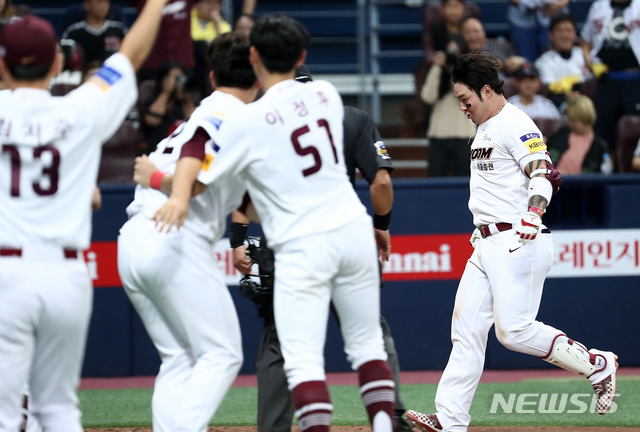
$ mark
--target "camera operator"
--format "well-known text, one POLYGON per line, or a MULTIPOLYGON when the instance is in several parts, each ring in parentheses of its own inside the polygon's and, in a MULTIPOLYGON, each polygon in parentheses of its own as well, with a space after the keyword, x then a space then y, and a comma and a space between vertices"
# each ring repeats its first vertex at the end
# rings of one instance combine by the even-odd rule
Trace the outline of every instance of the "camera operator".
POLYGON ((432 106, 427 135, 429 143, 428 152, 428 171, 430 177, 453 176, 470 176, 469 151, 469 138, 475 134, 476 126, 460 112, 459 103, 453 94, 453 87, 451 79, 451 70, 461 52, 459 46, 454 40, 447 44, 446 51, 436 51, 433 58, 433 62, 421 91, 421 97, 424 102, 432 106))
POLYGON ((180 64, 176 62, 168 62, 160 69, 155 85, 154 92, 150 98, 143 102, 142 115, 142 127, 144 143, 137 154, 148 154, 154 150, 157 143, 164 139, 172 125, 177 121, 187 119, 195 109, 195 104, 193 96, 187 89, 188 78, 180 64))

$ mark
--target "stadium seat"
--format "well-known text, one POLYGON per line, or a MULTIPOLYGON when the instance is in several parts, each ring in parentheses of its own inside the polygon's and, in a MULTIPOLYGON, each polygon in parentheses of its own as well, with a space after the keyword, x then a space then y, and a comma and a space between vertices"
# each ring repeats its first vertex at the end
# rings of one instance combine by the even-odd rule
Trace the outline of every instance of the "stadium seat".
POLYGON ((140 139, 140 133, 137 123, 126 119, 116 132, 103 146, 101 163, 98 176, 98 183, 133 183, 133 169, 137 146, 140 139))
POLYGON ((625 115, 620 118, 617 126, 616 145, 616 164, 618 172, 632 172, 631 163, 634 151, 640 138, 640 115, 625 115))
POLYGON ((595 101, 595 96, 597 88, 597 80, 594 78, 588 78, 583 82, 578 85, 580 93, 588 97, 593 101, 595 101))
POLYGON ((542 133, 544 141, 546 142, 547 138, 555 134, 562 126, 566 124, 565 120, 561 118, 560 119, 546 118, 531 118, 538 127, 542 133))
POLYGON ((511 77, 504 77, 503 79, 504 83, 503 88, 503 93, 505 97, 507 99, 517 94, 518 94, 519 90, 518 84, 515 78, 511 77))

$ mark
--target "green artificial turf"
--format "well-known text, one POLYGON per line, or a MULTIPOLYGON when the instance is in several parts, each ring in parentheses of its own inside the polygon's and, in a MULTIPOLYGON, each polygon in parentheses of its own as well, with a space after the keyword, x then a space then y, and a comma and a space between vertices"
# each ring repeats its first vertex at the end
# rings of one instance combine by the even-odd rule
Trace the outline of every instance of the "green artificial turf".
MULTIPOLYGON (((617 411, 603 416, 589 412, 592 390, 588 382, 581 378, 558 379, 539 379, 510 383, 490 383, 480 384, 471 408, 472 425, 501 426, 598 426, 640 427, 640 377, 629 377, 618 377, 618 385, 621 396, 616 399, 617 411), (585 394, 580 400, 585 406, 573 404, 569 398, 563 413, 541 413, 539 409, 540 396, 528 396, 523 400, 529 405, 522 405, 526 409, 535 408, 535 413, 516 413, 514 402, 512 413, 505 413, 501 405, 496 405, 495 413, 490 413, 495 394, 501 394, 505 401, 509 401, 509 395, 514 394, 514 401, 524 394, 539 395, 543 393, 556 394, 559 399, 564 395, 585 394), (578 410, 587 409, 582 413, 567 413, 568 410, 578 410)), ((79 394, 85 427, 151 427, 151 389, 122 389, 118 390, 81 390, 79 394)), ((256 388, 230 388, 230 390, 212 421, 212 425, 246 426, 255 424, 256 414, 256 388)), ((367 424, 366 414, 360 400, 358 388, 354 386, 332 386, 330 392, 334 408, 333 425, 360 425, 367 424)), ((427 413, 435 411, 434 399, 437 385, 429 384, 408 384, 401 386, 401 393, 408 409, 413 409, 427 413)))

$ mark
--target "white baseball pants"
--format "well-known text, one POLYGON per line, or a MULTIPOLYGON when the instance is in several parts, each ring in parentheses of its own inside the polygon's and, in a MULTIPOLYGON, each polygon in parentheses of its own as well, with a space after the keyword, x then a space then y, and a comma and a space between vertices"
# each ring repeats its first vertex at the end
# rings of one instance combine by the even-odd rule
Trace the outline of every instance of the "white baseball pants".
POLYGON ((541 357, 547 356, 551 348, 554 338, 562 332, 536 320, 542 296, 544 281, 553 263, 554 255, 551 234, 540 234, 532 244, 520 246, 511 229, 480 239, 471 257, 467 263, 457 291, 453 313, 451 335, 453 346, 450 357, 439 383, 435 399, 438 417, 445 432, 466 432, 470 421, 469 410, 483 370, 489 329, 494 323, 497 338, 506 347, 511 350, 541 357))
POLYGON ((79 383, 92 304, 93 289, 85 264, 81 258, 65 258, 62 247, 50 245, 34 245, 21 247, 21 256, 1 256, 0 262, 0 432, 18 432, 22 417, 23 386, 28 382, 31 392, 31 411, 47 432, 83 432, 76 390, 79 383))
POLYGON ((118 242, 118 269, 126 292, 141 318, 150 337, 158 351, 162 362, 155 384, 152 402, 153 428, 155 432, 205 432, 211 419, 239 371, 243 361, 240 328, 234 304, 222 275, 216 264, 213 245, 183 228, 179 231, 174 227, 170 233, 158 233, 152 221, 139 214, 130 220, 122 227, 118 242))
POLYGON ((290 390, 305 381, 321 381, 325 380, 324 361, 324 349, 330 300, 332 300, 339 317, 341 333, 345 342, 345 351, 354 370, 370 360, 386 360, 380 323, 379 273, 376 248, 371 218, 365 215, 337 230, 295 239, 280 246, 275 252, 276 263, 274 299, 274 309, 276 326, 285 362, 284 367, 290 390))

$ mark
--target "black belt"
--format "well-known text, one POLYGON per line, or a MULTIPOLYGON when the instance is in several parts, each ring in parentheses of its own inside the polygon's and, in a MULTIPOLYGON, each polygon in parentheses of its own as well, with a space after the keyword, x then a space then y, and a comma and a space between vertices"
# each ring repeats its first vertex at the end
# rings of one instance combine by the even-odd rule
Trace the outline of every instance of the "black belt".
MULTIPOLYGON (((491 235, 490 225, 482 225, 477 227, 480 232, 482 237, 485 238, 491 235)), ((509 223, 496 223, 495 226, 498 232, 509 230, 513 228, 513 225, 509 223)), ((550 229, 546 228, 542 228, 541 233, 547 234, 551 233, 550 229)))
MULTIPOLYGON (((11 256, 16 257, 21 257, 23 252, 24 251, 20 248, 1 247, 0 250, 0 257, 9 257, 11 256)), ((74 249, 63 249, 64 257, 67 259, 78 259, 78 251, 74 249)))

